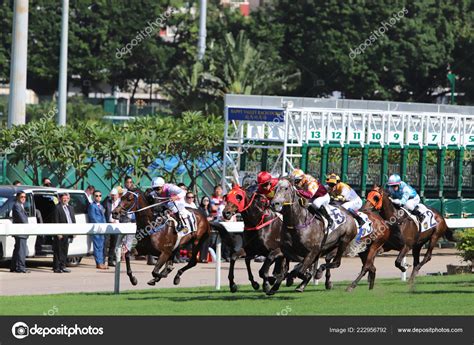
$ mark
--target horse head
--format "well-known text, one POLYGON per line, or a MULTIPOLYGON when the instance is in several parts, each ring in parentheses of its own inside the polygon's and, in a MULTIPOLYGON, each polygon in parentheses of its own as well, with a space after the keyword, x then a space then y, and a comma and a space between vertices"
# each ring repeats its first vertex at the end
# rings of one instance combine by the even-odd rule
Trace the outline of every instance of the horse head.
POLYGON ((118 220, 120 216, 125 216, 132 212, 137 210, 139 206, 139 199, 141 193, 139 189, 132 190, 128 190, 121 196, 120 203, 114 210, 112 213, 112 217, 118 220))
POLYGON ((383 213, 389 217, 393 215, 396 211, 396 210, 389 197, 389 192, 378 185, 375 185, 373 189, 369 193, 367 196, 367 201, 360 210, 373 210, 380 211, 382 215, 383 213))
POLYGON ((246 191, 237 184, 233 186, 233 187, 225 197, 226 205, 223 211, 223 215, 224 219, 229 220, 237 213, 243 212, 246 208, 246 200, 248 199, 246 191))
POLYGON ((295 193, 295 189, 293 185, 290 180, 286 178, 281 178, 275 188, 275 193, 271 203, 272 208, 277 212, 281 212, 284 206, 291 205, 293 202, 295 193))
POLYGON ((362 210, 375 210, 379 211, 382 209, 383 197, 383 190, 378 189, 374 189, 368 193, 366 202, 365 203, 361 209, 362 210))

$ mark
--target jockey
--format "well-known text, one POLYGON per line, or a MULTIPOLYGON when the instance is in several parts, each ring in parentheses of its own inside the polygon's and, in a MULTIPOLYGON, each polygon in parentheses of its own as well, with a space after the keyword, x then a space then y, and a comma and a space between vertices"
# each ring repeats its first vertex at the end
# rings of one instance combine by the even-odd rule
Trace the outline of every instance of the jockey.
POLYGON ((403 206, 407 209, 421 221, 422 216, 418 208, 419 203, 420 205, 420 198, 415 189, 405 182, 401 180, 400 176, 397 174, 392 174, 389 178, 387 183, 390 196, 393 204, 400 206, 403 206))
POLYGON ((307 208, 311 211, 312 206, 323 216, 327 219, 329 230, 333 225, 333 221, 328 212, 327 207, 330 201, 330 197, 326 189, 323 184, 310 175, 306 174, 300 169, 295 169, 290 176, 294 179, 298 194, 303 197, 311 201, 310 207, 307 208))
POLYGON ((278 182, 278 178, 273 178, 269 172, 265 171, 261 171, 257 176, 257 180, 258 186, 257 193, 264 195, 270 201, 272 200, 274 196, 275 188, 278 182))
POLYGON ((328 175, 326 179, 326 182, 328 186, 328 192, 333 200, 339 201, 343 202, 341 206, 350 212, 352 216, 356 219, 360 227, 366 222, 356 213, 362 206, 362 200, 352 188, 347 184, 341 181, 340 177, 333 173, 328 175))
POLYGON ((157 198, 169 198, 170 200, 166 205, 169 210, 178 215, 178 218, 181 224, 177 231, 183 229, 187 229, 187 224, 186 219, 189 219, 189 223, 192 228, 191 212, 186 209, 186 205, 185 201, 186 191, 174 184, 169 183, 165 183, 165 180, 161 177, 157 177, 152 180, 152 186, 153 192, 150 193, 150 196, 157 198))

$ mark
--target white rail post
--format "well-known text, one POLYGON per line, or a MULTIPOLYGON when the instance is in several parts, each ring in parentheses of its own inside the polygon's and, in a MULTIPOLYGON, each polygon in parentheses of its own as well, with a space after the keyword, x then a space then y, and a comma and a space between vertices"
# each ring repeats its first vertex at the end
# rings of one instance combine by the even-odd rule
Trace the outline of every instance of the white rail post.
POLYGON ((222 248, 221 239, 219 235, 217 236, 216 247, 216 265, 215 284, 215 288, 216 290, 220 290, 221 286, 221 246, 222 248))
POLYGON ((114 294, 119 294, 120 292, 120 280, 121 262, 122 246, 122 242, 124 235, 118 235, 115 248, 116 264, 115 268, 114 287, 114 294))
MULTIPOLYGON (((402 281, 406 281, 407 279, 407 275, 406 271, 404 272, 402 272, 401 275, 401 279, 402 281)), ((406 257, 404 257, 402 261, 402 266, 405 267, 406 267, 406 257)))

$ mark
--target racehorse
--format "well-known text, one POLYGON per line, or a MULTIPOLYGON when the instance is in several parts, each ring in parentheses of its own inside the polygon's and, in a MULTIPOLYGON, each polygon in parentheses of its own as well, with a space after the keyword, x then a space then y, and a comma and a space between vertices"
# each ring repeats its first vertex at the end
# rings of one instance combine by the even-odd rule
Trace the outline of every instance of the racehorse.
POLYGON ((364 213, 368 217, 372 231, 369 235, 361 237, 359 240, 361 244, 366 246, 365 250, 357 253, 362 261, 362 270, 356 279, 347 287, 346 291, 350 292, 356 287, 358 283, 367 272, 369 272, 368 278, 369 282, 369 290, 373 289, 374 287, 376 272, 376 268, 374 264, 376 255, 389 238, 390 234, 390 228, 379 214, 366 209, 363 207, 358 211, 364 213))
POLYGON ((407 269, 401 265, 402 259, 406 256, 410 249, 412 249, 413 257, 413 269, 408 283, 412 284, 418 272, 431 258, 433 249, 440 238, 444 236, 450 241, 454 241, 452 229, 448 228, 445 219, 440 215, 438 211, 432 208, 427 207, 434 215, 437 225, 426 231, 419 233, 418 227, 414 220, 402 209, 396 210, 389 197, 389 193, 379 187, 375 187, 368 195, 367 200, 364 206, 365 207, 380 211, 381 216, 390 223, 396 223, 399 227, 403 242, 401 246, 399 241, 387 241, 383 248, 386 251, 393 249, 400 251, 395 264, 403 273, 407 269), (423 245, 429 241, 429 246, 422 261, 420 263, 420 253, 423 245))
POLYGON ((269 268, 275 262, 277 274, 283 274, 283 255, 280 248, 280 242, 282 222, 278 215, 269 209, 269 202, 266 197, 255 192, 251 193, 245 190, 236 184, 226 196, 226 205, 223 211, 223 217, 229 221, 236 213, 240 213, 244 222, 243 245, 240 251, 233 254, 231 258, 228 278, 231 292, 237 292, 237 286, 234 281, 234 268, 235 262, 238 257, 245 256, 245 261, 250 282, 255 290, 259 290, 259 284, 254 280, 250 264, 254 256, 266 256, 264 263, 259 271, 259 275, 263 280, 263 290, 267 293, 270 289, 270 284, 275 282, 274 278, 269 276, 269 268))
MULTIPOLYGON (((342 256, 349 244, 357 233, 357 226, 354 219, 347 210, 339 208, 338 216, 342 218, 337 228, 328 234, 326 233, 325 224, 322 218, 312 214, 308 209, 300 204, 302 199, 297 194, 296 189, 289 179, 283 178, 277 184, 274 197, 271 203, 274 210, 283 214, 283 225, 281 235, 281 249, 287 260, 302 262, 302 264, 299 268, 299 272, 304 278, 302 283, 297 287, 296 291, 302 292, 312 277, 312 274, 308 270, 314 262, 318 260, 320 256, 324 256, 337 248, 337 251, 334 258, 330 263, 322 264, 318 269, 316 273, 316 279, 321 278, 324 270, 327 269, 338 268, 341 262, 342 256)), ((277 290, 282 281, 282 277, 277 277, 277 280, 268 294, 274 294, 277 290)))
MULTIPOLYGON (((184 235, 179 240, 177 230, 177 220, 169 213, 155 218, 153 212, 154 205, 151 206, 143 192, 139 189, 129 190, 122 195, 120 204, 113 212, 113 217, 124 216, 131 213, 135 213, 136 217, 137 231, 137 243, 135 249, 138 255, 150 255, 157 256, 158 258, 152 273, 153 279, 148 282, 149 285, 153 285, 165 277, 173 270, 172 261, 173 254, 178 250, 181 245, 192 242, 192 255, 188 263, 177 272, 173 282, 176 286, 180 283, 181 275, 187 270, 193 267, 197 264, 197 256, 202 243, 210 236, 211 226, 218 231, 223 241, 231 247, 233 247, 233 242, 226 229, 218 224, 210 224, 204 214, 196 209, 187 208, 196 216, 196 230, 184 235), (160 269, 166 264, 165 268, 160 273, 160 269)), ((137 280, 131 269, 130 260, 131 251, 127 251, 125 255, 127 271, 130 280, 133 286, 137 284, 137 280)))

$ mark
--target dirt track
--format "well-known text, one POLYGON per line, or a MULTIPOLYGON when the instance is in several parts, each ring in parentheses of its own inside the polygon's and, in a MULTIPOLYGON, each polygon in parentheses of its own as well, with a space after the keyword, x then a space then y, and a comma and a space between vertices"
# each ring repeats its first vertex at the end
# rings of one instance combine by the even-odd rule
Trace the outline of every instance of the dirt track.
MULTIPOLYGON (((71 292, 92 292, 105 291, 112 292, 114 285, 114 268, 104 271, 96 270, 94 260, 90 257, 83 259, 81 265, 71 268, 72 273, 56 274, 52 272, 52 259, 33 259, 26 262, 32 272, 28 274, 22 274, 10 273, 8 268, 4 263, 0 268, 0 295, 20 295, 66 293, 71 292)), ((151 279, 152 266, 147 266, 145 261, 132 261, 132 267, 139 281, 137 286, 133 287, 126 277, 124 263, 121 268, 121 290, 144 289, 166 287, 174 287, 172 279, 178 268, 185 264, 176 264, 175 269, 167 279, 161 281, 154 287, 147 286, 146 282, 151 279)), ((215 281, 215 263, 200 264, 183 275, 180 286, 184 287, 207 286, 213 286, 215 281)), ((453 249, 435 249, 435 254, 430 262, 422 269, 421 274, 445 272, 447 264, 461 264, 461 259, 453 249)), ((335 281, 355 279, 362 265, 359 258, 344 258, 341 268, 332 271, 332 277, 335 281)), ((400 271, 394 267, 395 256, 391 254, 386 254, 376 258, 377 278, 400 277, 400 271)), ((236 265, 236 283, 241 284, 248 284, 244 260, 239 260, 236 265)), ((227 289, 227 283, 228 263, 222 263, 222 289, 227 289)), ((258 278, 258 268, 262 265, 258 263, 252 263, 254 276, 258 278)), ((408 263, 412 263, 412 258, 408 256, 408 263)))

